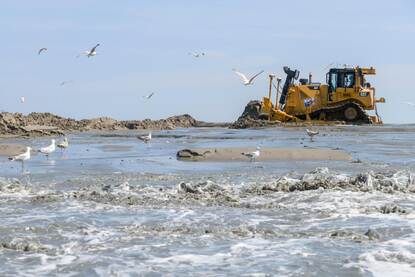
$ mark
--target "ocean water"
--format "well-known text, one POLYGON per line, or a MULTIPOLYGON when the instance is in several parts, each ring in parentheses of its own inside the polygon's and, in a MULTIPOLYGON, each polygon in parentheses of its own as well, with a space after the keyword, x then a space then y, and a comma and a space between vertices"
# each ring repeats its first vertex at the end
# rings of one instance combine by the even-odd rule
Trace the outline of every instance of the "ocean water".
MULTIPOLYGON (((58 150, 49 158, 36 154, 26 165, 27 172, 22 176, 19 164, 0 158, 0 276, 285 276, 415 276, 415 125, 386 125, 382 126, 349 126, 319 127, 320 135, 311 143, 303 128, 276 128, 252 130, 235 130, 215 128, 183 129, 153 132, 153 141, 147 145, 135 138, 144 132, 84 133, 69 135, 70 148, 62 153, 58 150), (178 150, 195 147, 257 147, 341 149, 351 154, 354 161, 200 162, 178 161, 175 156, 178 150)), ((0 143, 19 143, 37 148, 49 144, 50 137, 30 139, 2 139, 0 143)))

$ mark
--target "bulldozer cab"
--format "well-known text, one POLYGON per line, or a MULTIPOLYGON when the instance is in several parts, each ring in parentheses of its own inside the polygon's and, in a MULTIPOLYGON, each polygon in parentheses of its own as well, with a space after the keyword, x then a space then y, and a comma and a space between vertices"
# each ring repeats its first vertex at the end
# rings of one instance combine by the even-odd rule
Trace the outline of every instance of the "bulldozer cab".
POLYGON ((333 68, 326 74, 328 89, 328 102, 336 101, 336 94, 339 93, 346 94, 350 94, 354 91, 356 79, 363 80, 361 71, 357 79, 355 69, 346 68, 340 69, 333 68))

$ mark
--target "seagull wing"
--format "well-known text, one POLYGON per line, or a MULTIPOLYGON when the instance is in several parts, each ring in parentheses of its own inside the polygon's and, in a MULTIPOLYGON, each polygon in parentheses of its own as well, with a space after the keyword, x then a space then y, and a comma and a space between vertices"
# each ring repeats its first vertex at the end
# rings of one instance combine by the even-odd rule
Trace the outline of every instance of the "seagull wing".
POLYGON ((54 151, 54 144, 51 144, 48 146, 40 148, 40 152, 46 154, 48 154, 54 151))
POLYGON ((91 53, 95 52, 97 47, 101 45, 99 43, 93 47, 90 51, 90 53, 91 53))
POLYGON ((147 99, 150 99, 154 94, 154 92, 150 93, 147 97, 147 99))
POLYGON ((56 146, 60 148, 64 148, 68 147, 68 145, 66 141, 63 141, 56 146))
POLYGON ((51 149, 50 146, 48 146, 40 148, 40 152, 43 153, 49 153, 51 149))
POLYGON ((256 77, 264 72, 264 70, 261 71, 249 79, 249 82, 252 82, 256 77))
POLYGON ((240 72, 235 69, 232 70, 237 74, 237 75, 241 77, 244 82, 249 82, 249 80, 246 76, 245 74, 244 76, 244 74, 240 72))
POLYGON ((90 51, 84 51, 80 53, 76 56, 78 58, 82 55, 89 55, 90 53, 90 51))
POLYGON ((38 50, 38 55, 40 55, 43 51, 47 51, 47 48, 42 48, 38 50))
POLYGON ((8 159, 12 161, 19 160, 21 160, 23 156, 23 154, 21 154, 14 156, 10 156, 8 159))

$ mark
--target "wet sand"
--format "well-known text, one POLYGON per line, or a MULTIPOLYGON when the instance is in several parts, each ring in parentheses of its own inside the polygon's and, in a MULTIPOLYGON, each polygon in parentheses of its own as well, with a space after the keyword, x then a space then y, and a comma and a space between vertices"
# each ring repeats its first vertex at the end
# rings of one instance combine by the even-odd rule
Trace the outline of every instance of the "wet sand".
MULTIPOLYGON (((311 161, 324 160, 347 161, 352 159, 351 155, 341 150, 323 149, 312 149, 290 148, 264 148, 260 150, 261 154, 256 160, 261 161, 281 160, 296 161, 311 161)), ((242 161, 249 159, 240 153, 247 153, 255 151, 255 148, 244 148, 204 148, 186 149, 180 150, 177 154, 177 158, 181 160, 198 161, 242 161)))
POLYGON ((0 156, 10 156, 20 154, 24 152, 25 152, 26 146, 18 144, 0 144, 0 156))
MULTIPOLYGON (((154 131, 152 142, 144 144, 135 137, 148 131, 79 132, 68 135, 70 147, 62 152, 58 150, 47 158, 43 155, 35 155, 25 163, 24 175, 20 164, 8 161, 6 156, 0 157, 0 263, 6 275, 53 276, 60 274, 110 276, 116 273, 123 276, 138 274, 176 276, 189 275, 204 276, 228 275, 271 276, 304 275, 312 271, 319 276, 370 276, 382 269, 385 276, 408 272, 408 276, 414 276, 415 252, 414 214, 415 208, 415 128, 409 125, 404 131, 395 131, 396 126, 363 126, 318 127, 320 134, 311 142, 303 127, 235 130, 228 129, 200 128, 154 131), (186 149, 232 149, 240 161, 186 162, 175 158, 177 150, 186 149), (239 153, 253 151, 260 144, 263 158, 271 151, 277 150, 279 160, 250 162, 239 153), (327 152, 350 156, 357 162, 326 160, 304 160, 319 157, 327 158, 327 152)), ((37 149, 50 143, 50 137, 0 138, 0 144, 30 146, 37 149)))

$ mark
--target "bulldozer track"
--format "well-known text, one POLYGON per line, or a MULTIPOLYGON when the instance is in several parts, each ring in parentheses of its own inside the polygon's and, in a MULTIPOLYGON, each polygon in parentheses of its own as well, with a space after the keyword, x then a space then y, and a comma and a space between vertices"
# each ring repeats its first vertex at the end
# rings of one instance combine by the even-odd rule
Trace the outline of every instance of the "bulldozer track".
POLYGON ((330 121, 344 121, 348 123, 359 124, 371 124, 373 123, 370 117, 362 107, 358 104, 354 102, 343 103, 335 106, 327 107, 313 112, 309 115, 313 119, 322 119, 330 121), (350 109, 354 109, 357 113, 355 119, 350 119, 346 118, 346 109, 350 109))
MULTIPOLYGON (((359 104, 355 102, 350 101, 348 102, 344 102, 337 105, 332 106, 323 108, 310 113, 310 118, 313 120, 331 121, 335 121, 344 122, 352 124, 371 124, 373 123, 371 118, 366 112, 359 104), (352 108, 355 112, 351 113, 356 116, 351 120, 346 118, 345 113, 347 108, 352 108)), ((242 120, 248 118, 252 120, 269 120, 269 114, 261 114, 261 102, 257 101, 251 101, 245 108, 243 113, 238 120, 242 120)), ((306 120, 306 115, 304 114, 294 115, 302 120, 306 120)))

